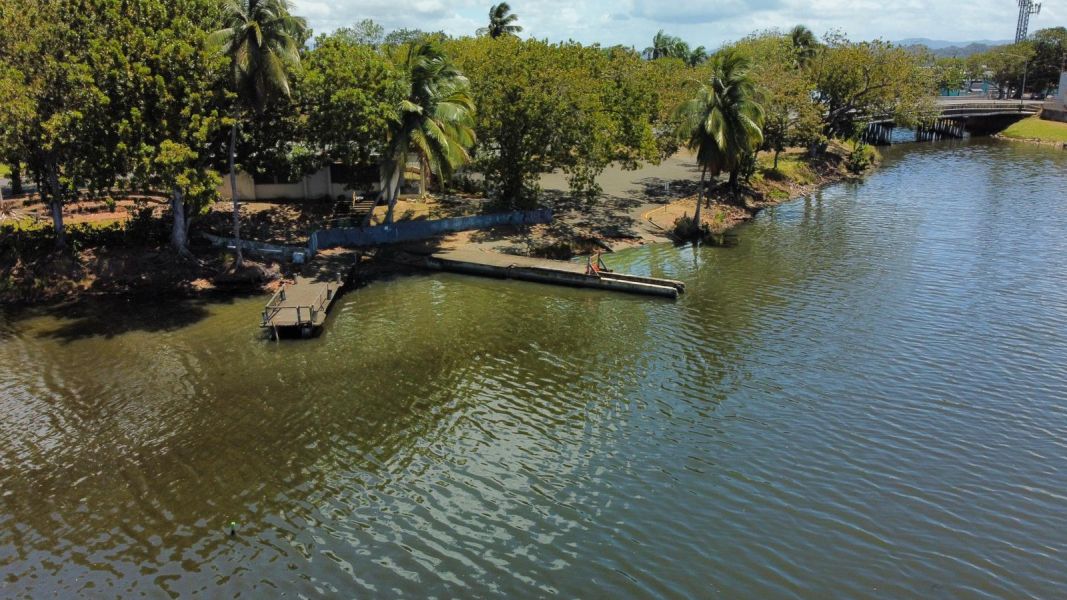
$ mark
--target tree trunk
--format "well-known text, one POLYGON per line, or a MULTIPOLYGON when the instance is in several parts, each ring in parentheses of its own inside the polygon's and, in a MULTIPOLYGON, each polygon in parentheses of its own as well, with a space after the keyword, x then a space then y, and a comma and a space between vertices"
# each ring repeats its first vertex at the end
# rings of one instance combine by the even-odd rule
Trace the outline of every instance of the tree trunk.
POLYGON ((774 155, 773 170, 778 171, 780 150, 776 148, 775 151, 774 155))
POLYGON ((49 167, 47 188, 50 188, 50 206, 56 239, 56 249, 61 250, 65 249, 67 244, 67 238, 63 218, 63 206, 64 200, 63 195, 58 178, 57 168, 53 163, 49 167))
POLYGON ((395 206, 398 199, 400 188, 400 181, 402 173, 405 167, 405 163, 394 162, 391 177, 390 175, 387 195, 388 201, 388 206, 385 223, 391 225, 394 221, 394 216, 395 206))
POLYGON ((705 165, 702 169, 698 193, 696 208, 694 216, 694 225, 696 233, 700 231, 702 223, 702 208, 706 194, 705 191, 705 183, 707 171, 707 166, 705 165))
POLYGON ((729 183, 732 199, 735 204, 738 204, 738 195, 739 197, 738 189, 739 175, 740 167, 734 167, 730 172, 729 183))
POLYGON ((233 207, 233 237, 236 249, 236 258, 235 269, 240 269, 243 265, 243 255, 241 246, 240 229, 240 207, 237 180, 237 175, 235 169, 235 157, 237 129, 237 122, 235 121, 231 128, 231 132, 229 148, 229 158, 230 178, 233 207))
POLYGON ((56 238, 56 250, 62 250, 66 248, 67 242, 65 229, 63 221, 63 206, 61 200, 53 198, 49 205, 51 212, 56 238))
POLYGON ((425 196, 428 192, 428 180, 427 173, 429 169, 428 162, 425 158, 422 158, 420 162, 420 196, 425 196))
POLYGON ((12 191, 12 195, 21 195, 23 192, 23 187, 21 165, 19 161, 15 160, 11 166, 10 183, 12 191))
POLYGON ((183 197, 181 190, 175 187, 172 197, 171 204, 173 216, 173 222, 171 234, 171 245, 175 252, 184 257, 191 257, 191 253, 188 249, 187 226, 187 221, 183 197))

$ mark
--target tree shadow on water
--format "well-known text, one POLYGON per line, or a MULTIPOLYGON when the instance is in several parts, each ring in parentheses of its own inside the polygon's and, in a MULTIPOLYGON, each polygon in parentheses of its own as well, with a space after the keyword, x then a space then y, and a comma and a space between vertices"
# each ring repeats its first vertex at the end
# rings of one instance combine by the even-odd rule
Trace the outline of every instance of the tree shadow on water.
POLYGON ((211 315, 210 305, 233 303, 233 295, 222 297, 211 296, 193 299, 165 299, 141 297, 94 298, 48 308, 42 313, 59 319, 61 323, 58 327, 36 333, 39 338, 55 339, 65 343, 96 337, 112 338, 133 332, 161 333, 173 331, 199 323, 211 315))

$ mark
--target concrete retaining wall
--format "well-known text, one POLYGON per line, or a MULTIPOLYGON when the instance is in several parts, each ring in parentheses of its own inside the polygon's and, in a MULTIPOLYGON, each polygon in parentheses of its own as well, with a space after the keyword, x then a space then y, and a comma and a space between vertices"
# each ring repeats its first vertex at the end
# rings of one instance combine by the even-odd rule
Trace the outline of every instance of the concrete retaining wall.
POLYGON ((308 248, 313 254, 320 250, 338 247, 361 247, 423 239, 440 234, 460 231, 484 229, 496 226, 509 225, 516 226, 549 223, 552 219, 552 211, 548 209, 530 211, 519 211, 436 220, 418 221, 408 221, 387 225, 371 227, 327 229, 315 232, 309 237, 308 248))
MULTIPOLYGON (((257 187, 252 177, 248 174, 244 172, 238 172, 237 177, 237 184, 239 196, 242 201, 254 201, 257 199, 256 190, 257 187)), ((218 190, 221 199, 228 200, 232 200, 231 187, 229 172, 219 173, 223 177, 218 190)))
MULTIPOLYGON (((249 240, 241 240, 241 247, 243 251, 281 260, 291 260, 294 252, 307 252, 307 248, 301 247, 285 246, 249 240)), ((232 248, 235 247, 233 239, 228 237, 221 237, 206 233, 202 233, 203 237, 208 240, 214 245, 220 247, 232 248)))

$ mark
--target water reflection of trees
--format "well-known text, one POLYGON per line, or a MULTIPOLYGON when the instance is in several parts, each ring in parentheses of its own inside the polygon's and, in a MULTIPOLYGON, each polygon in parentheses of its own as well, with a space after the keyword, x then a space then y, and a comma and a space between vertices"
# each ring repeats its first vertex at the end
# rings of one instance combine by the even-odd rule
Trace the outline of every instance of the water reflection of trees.
POLYGON ((268 515, 284 514, 286 522, 323 522, 319 502, 337 493, 352 512, 394 494, 455 457, 448 454, 456 444, 482 446, 481 452, 536 454, 537 434, 549 431, 567 444, 587 434, 588 406, 601 400, 604 390, 620 388, 613 375, 629 371, 641 355, 646 322, 641 301, 576 290, 561 290, 527 284, 444 277, 400 281, 362 290, 343 302, 326 335, 315 341, 271 344, 245 334, 250 322, 244 320, 182 328, 153 342, 151 336, 114 336, 89 343, 51 335, 36 338, 53 353, 39 358, 73 385, 49 390, 50 400, 37 408, 58 418, 71 417, 73 423, 47 433, 51 447, 29 466, 27 455, 4 456, 5 515, 20 527, 9 528, 3 543, 50 552, 74 552, 77 564, 94 552, 107 551, 119 562, 152 564, 158 559, 152 544, 208 555, 218 549, 213 533, 230 517, 246 524, 248 536, 261 534, 268 515), (73 371, 96 368, 97 376, 73 371))

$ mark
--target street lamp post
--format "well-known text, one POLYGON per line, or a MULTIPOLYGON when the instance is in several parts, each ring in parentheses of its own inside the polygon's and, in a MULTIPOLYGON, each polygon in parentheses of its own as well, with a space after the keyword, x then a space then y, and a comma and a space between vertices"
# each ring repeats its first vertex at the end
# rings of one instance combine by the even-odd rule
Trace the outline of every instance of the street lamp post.
POLYGON ((1004 53, 1005 55, 1016 57, 1024 60, 1024 74, 1020 91, 1020 111, 1024 104, 1024 97, 1025 89, 1028 73, 1028 69, 1029 63, 1032 59, 1032 57, 1028 57, 1024 55, 1006 52, 1004 53))
POLYGON ((1026 84, 1028 72, 1028 67, 1030 60, 1028 58, 1024 64, 1024 76, 1022 82, 1022 87, 1020 91, 1020 109, 1023 107, 1025 91, 1026 84))

